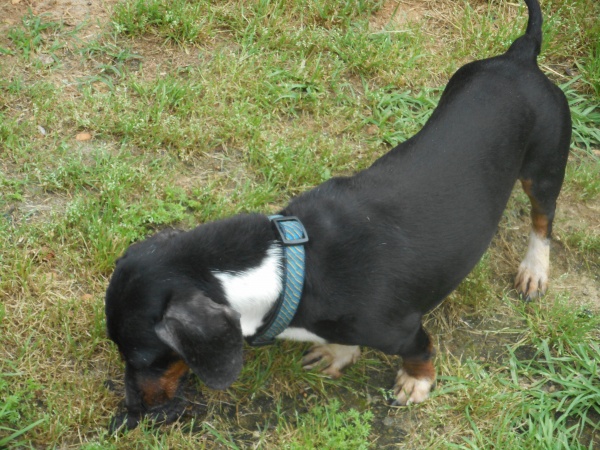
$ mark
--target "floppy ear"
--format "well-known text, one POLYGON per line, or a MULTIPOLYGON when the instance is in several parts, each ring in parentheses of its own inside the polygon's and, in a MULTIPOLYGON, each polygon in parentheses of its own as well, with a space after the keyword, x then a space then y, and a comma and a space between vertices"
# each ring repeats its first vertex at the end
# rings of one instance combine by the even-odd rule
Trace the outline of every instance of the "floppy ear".
POLYGON ((243 337, 238 313, 227 306, 218 304, 214 302, 199 291, 195 291, 187 295, 176 295, 168 306, 161 322, 155 325, 155 330, 161 341, 178 353, 197 376, 213 389, 226 389, 237 379, 242 367, 242 355, 243 337))

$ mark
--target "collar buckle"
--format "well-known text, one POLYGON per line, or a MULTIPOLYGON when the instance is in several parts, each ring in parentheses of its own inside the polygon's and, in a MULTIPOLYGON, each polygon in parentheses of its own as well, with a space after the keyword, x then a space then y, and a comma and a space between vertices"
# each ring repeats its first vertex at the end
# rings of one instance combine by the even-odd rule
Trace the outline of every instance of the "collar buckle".
POLYGON ((271 216, 270 219, 284 246, 291 246, 300 245, 309 241, 308 235, 301 221, 295 216, 271 216))

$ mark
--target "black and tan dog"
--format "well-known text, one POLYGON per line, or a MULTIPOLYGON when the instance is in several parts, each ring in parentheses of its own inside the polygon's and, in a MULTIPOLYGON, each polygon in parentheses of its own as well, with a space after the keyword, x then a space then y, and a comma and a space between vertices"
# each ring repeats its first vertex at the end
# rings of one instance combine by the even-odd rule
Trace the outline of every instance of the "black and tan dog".
MULTIPOLYGON (((297 217, 304 226, 310 240, 304 244, 305 266, 302 294, 292 320, 278 337, 312 341, 317 343, 302 362, 307 369, 320 364, 326 374, 336 377, 344 367, 356 361, 362 344, 404 358, 395 383, 396 404, 424 402, 435 379, 432 344, 421 324, 422 316, 442 301, 474 267, 490 243, 516 181, 520 180, 531 201, 532 230, 526 255, 517 272, 516 289, 530 299, 543 294, 547 286, 551 227, 569 151, 571 130, 570 114, 564 94, 538 69, 536 58, 540 51, 542 18, 538 0, 526 0, 530 15, 526 33, 515 41, 505 54, 465 65, 451 78, 434 113, 420 132, 376 161, 370 168, 352 176, 332 179, 292 200, 280 215, 297 217)), ((178 415, 168 406, 189 368, 211 388, 226 389, 241 371, 243 339, 258 335, 277 308, 286 282, 285 245, 267 215, 249 214, 202 225, 188 232, 165 231, 130 247, 117 264, 105 297, 108 334, 117 345, 126 363, 125 373, 127 426, 134 427, 143 416, 174 418, 178 415)))

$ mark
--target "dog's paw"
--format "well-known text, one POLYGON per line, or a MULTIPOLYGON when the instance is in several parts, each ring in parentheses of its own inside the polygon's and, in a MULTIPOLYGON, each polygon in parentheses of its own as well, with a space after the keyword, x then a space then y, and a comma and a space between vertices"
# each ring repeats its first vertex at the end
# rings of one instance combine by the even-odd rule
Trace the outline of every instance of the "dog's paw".
POLYGON ((527 300, 535 299, 544 295, 548 286, 548 276, 546 272, 538 270, 536 267, 530 267, 523 263, 521 263, 518 273, 515 279, 515 288, 520 296, 527 300))
POLYGON ((549 263, 550 244, 548 239, 541 238, 532 232, 530 236, 528 249, 525 257, 519 267, 514 286, 518 293, 526 300, 530 300, 542 296, 546 292, 548 285, 549 263))
POLYGON ((341 369, 356 362, 360 355, 360 348, 357 346, 349 346, 334 344, 324 344, 314 346, 306 353, 301 362, 304 369, 309 370, 317 367, 323 373, 334 379, 342 376, 341 369))
POLYGON ((394 386, 394 394, 396 398, 392 404, 394 406, 403 406, 422 402, 427 399, 434 384, 434 380, 427 378, 416 378, 409 375, 404 369, 399 369, 394 386))

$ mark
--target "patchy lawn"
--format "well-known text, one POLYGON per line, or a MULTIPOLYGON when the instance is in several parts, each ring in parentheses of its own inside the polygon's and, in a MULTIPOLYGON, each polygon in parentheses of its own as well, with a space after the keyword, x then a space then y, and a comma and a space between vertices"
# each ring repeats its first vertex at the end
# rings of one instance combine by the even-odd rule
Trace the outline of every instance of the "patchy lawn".
POLYGON ((269 348, 247 349, 242 377, 226 392, 213 392, 191 377, 184 390, 192 405, 177 424, 154 428, 146 424, 128 433, 109 435, 109 419, 123 407, 123 366, 105 332, 103 295, 116 258, 133 242, 167 226, 188 227, 243 211, 273 212, 295 195, 335 175, 356 172, 417 131, 429 116, 449 76, 465 62, 501 53, 525 28, 526 10, 522 1, 444 0, 301 0, 209 1, 161 0, 13 0, 0 3, 0 448, 239 448, 296 449, 425 448, 588 449, 600 447, 600 82, 600 5, 594 0, 544 0, 544 43, 539 65, 567 94, 575 121, 572 152, 555 222, 550 291, 542 300, 523 305, 511 288, 529 230, 528 199, 516 188, 493 244, 474 271, 426 321, 437 347, 438 386, 431 399, 422 405, 400 408, 388 406, 387 398, 400 360, 369 350, 341 379, 333 381, 299 367, 305 344, 281 342, 269 348))

